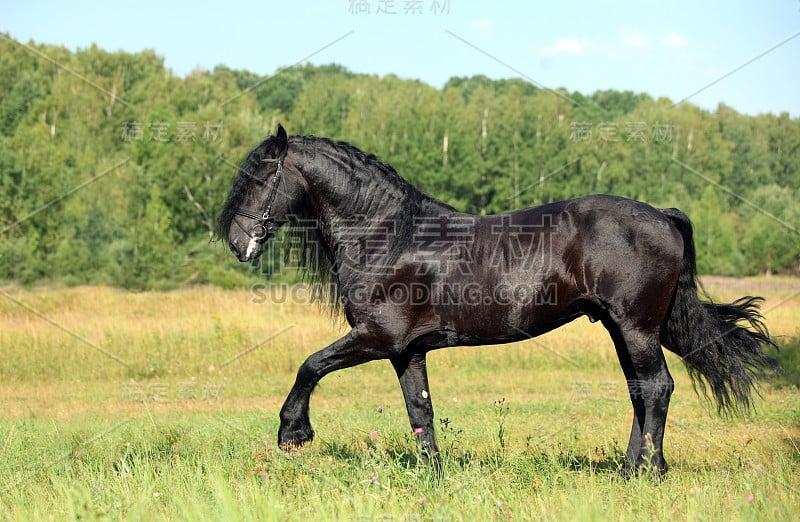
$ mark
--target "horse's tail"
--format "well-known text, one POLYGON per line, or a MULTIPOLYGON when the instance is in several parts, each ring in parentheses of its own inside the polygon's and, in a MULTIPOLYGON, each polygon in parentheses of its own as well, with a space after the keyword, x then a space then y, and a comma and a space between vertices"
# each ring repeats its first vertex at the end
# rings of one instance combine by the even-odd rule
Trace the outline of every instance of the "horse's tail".
POLYGON ((769 334, 759 310, 763 298, 748 296, 739 299, 730 304, 719 304, 701 301, 698 294, 699 289, 696 274, 696 261, 692 227, 689 217, 677 209, 661 209, 683 236, 684 250, 683 261, 672 304, 661 328, 661 342, 666 348, 680 356, 686 365, 696 390, 700 390, 706 398, 709 386, 720 413, 732 413, 749 410, 752 402, 752 392, 757 390, 757 380, 780 369, 778 362, 764 352, 763 347, 778 347, 769 334))

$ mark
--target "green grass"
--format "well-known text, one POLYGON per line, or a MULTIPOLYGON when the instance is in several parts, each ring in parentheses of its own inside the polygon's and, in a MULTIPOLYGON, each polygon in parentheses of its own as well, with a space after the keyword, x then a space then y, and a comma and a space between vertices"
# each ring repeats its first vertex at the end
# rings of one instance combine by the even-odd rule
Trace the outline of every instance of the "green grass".
MULTIPOLYGON (((388 362, 377 362, 326 376, 312 399, 312 423, 318 433, 314 443, 290 454, 277 449, 278 411, 302 359, 342 333, 313 307, 301 304, 253 305, 250 293, 201 288, 165 293, 134 294, 101 288, 19 290, 7 287, 1 291, 39 312, 40 316, 0 295, 0 476, 0 519, 23 520, 385 520, 796 520, 800 509, 800 399, 796 382, 786 376, 764 386, 757 412, 747 418, 722 419, 695 395, 679 360, 667 355, 676 383, 663 449, 672 469, 662 480, 646 476, 624 481, 618 472, 630 427, 630 407, 611 343, 601 326, 582 320, 534 341, 507 346, 442 350, 429 355, 430 378, 445 469, 444 479, 437 481, 428 467, 420 464, 396 379, 388 362), (42 315, 86 340, 82 340, 42 320, 42 315), (260 346, 261 341, 290 324, 291 328, 260 346)), ((755 280, 756 292, 766 295, 767 323, 785 347, 781 356, 792 377, 799 355, 797 312, 797 282, 755 280)), ((707 281, 714 296, 726 299, 747 293, 748 281, 707 281)))

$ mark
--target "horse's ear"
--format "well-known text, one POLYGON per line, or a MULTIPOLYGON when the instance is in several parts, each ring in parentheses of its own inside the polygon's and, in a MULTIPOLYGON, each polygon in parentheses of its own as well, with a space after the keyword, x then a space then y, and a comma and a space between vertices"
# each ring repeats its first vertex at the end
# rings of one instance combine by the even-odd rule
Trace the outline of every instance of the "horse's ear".
POLYGON ((288 139, 287 134, 285 130, 281 124, 279 124, 276 133, 276 142, 277 154, 280 159, 285 158, 288 150, 288 139))

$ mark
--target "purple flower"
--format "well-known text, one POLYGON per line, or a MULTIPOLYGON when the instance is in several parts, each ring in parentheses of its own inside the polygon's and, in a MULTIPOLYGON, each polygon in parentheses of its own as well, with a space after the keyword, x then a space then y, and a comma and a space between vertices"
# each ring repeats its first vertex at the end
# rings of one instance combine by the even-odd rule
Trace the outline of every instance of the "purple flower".
POLYGON ((413 430, 414 435, 420 435, 424 433, 424 429, 422 428, 417 428, 413 430))
POLYGON ((383 409, 381 405, 377 406, 376 410, 378 413, 382 413, 383 409))

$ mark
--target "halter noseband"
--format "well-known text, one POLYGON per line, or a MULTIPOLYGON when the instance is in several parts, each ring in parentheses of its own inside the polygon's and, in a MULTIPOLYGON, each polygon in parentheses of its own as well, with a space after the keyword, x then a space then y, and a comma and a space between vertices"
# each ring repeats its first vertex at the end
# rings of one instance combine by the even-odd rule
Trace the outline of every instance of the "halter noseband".
POLYGON ((272 179, 270 188, 264 212, 260 215, 245 209, 238 208, 236 214, 252 219, 254 223, 249 232, 239 225, 247 234, 251 239, 257 242, 262 241, 268 237, 274 235, 277 230, 274 218, 270 215, 273 204, 277 195, 278 187, 283 176, 282 159, 264 159, 259 163, 277 163, 277 169, 272 179))

